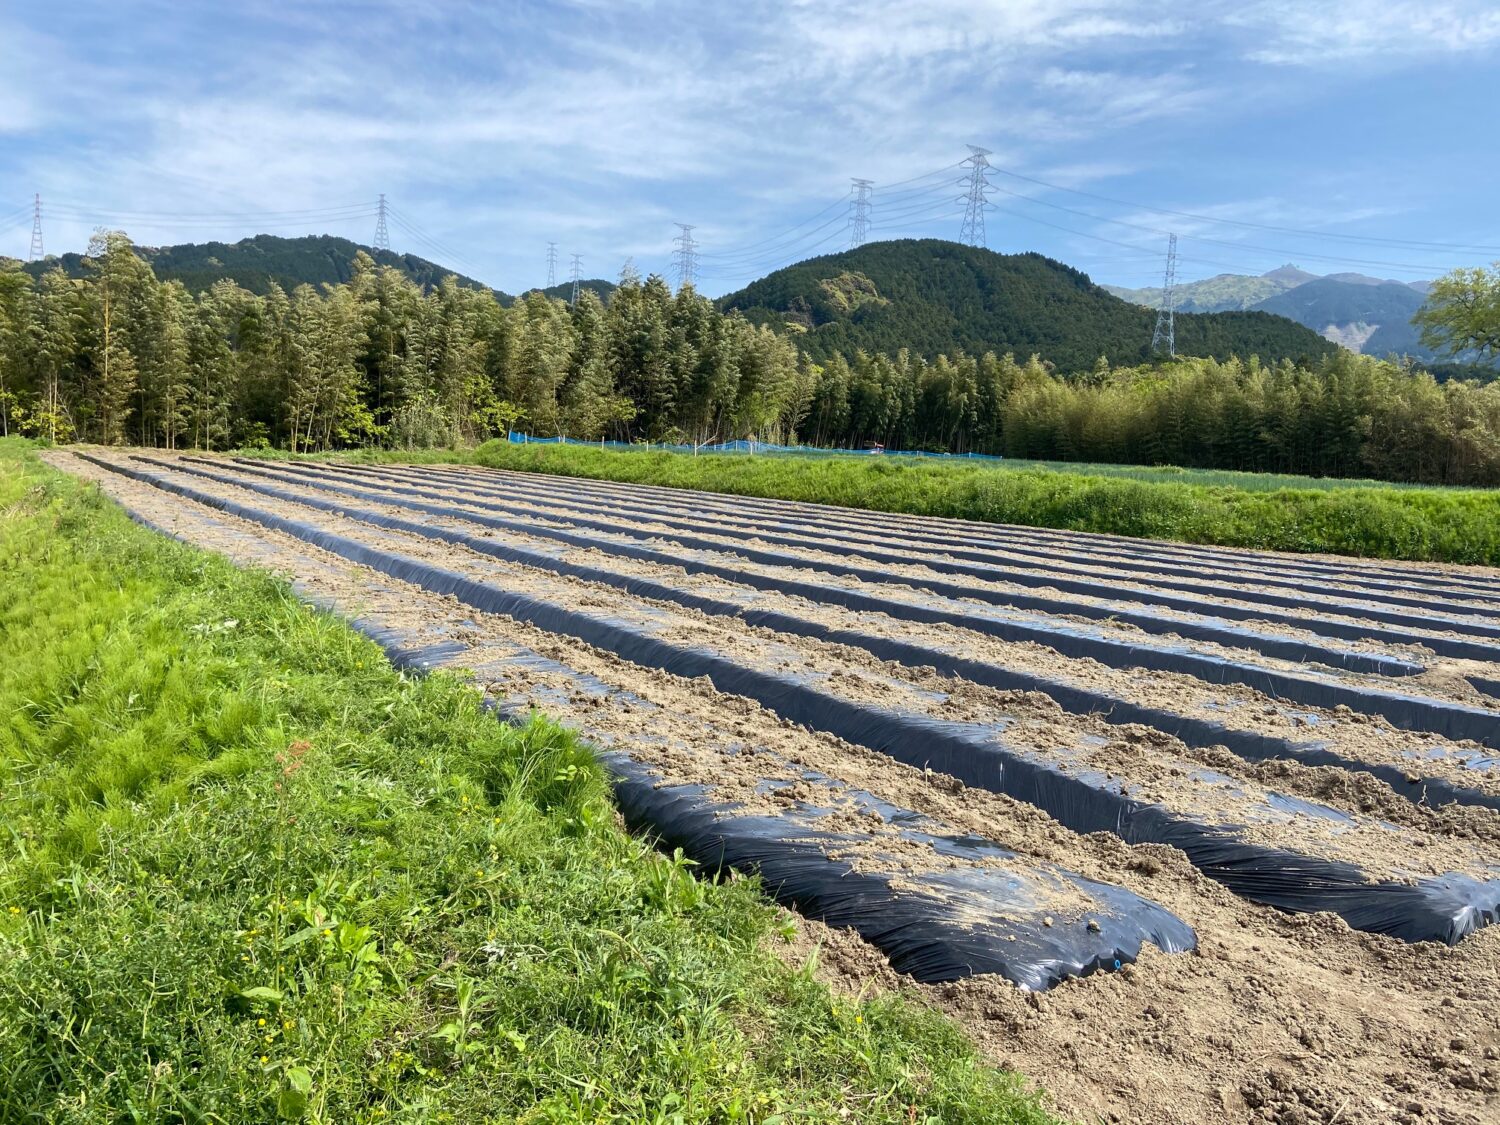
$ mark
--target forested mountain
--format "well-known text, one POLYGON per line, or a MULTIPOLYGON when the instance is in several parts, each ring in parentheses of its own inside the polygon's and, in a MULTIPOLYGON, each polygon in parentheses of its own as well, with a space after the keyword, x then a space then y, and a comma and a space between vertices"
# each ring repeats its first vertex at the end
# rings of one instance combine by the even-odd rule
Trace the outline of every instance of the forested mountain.
MULTIPOLYGON (((340 237, 326 235, 289 238, 259 234, 232 244, 214 242, 157 247, 137 246, 135 252, 149 263, 160 281, 178 280, 191 292, 207 291, 216 281, 229 279, 250 292, 265 296, 273 283, 288 291, 303 283, 316 286, 344 284, 352 278, 356 254, 364 252, 378 265, 392 267, 425 290, 437 286, 445 276, 454 275, 461 286, 473 289, 488 289, 483 284, 423 258, 367 247, 340 237)), ((69 277, 84 277, 84 255, 72 253, 27 264, 24 269, 36 280, 53 267, 61 267, 69 277)), ((502 300, 510 299, 497 292, 502 300)))
POLYGON ((1376 355, 1398 354, 1431 359, 1431 351, 1422 345, 1419 331, 1412 325, 1412 317, 1424 302, 1424 295, 1409 285, 1372 279, 1358 281, 1328 277, 1312 280, 1260 303, 1256 308, 1289 317, 1354 350, 1376 355))
MULTIPOLYGON (((317 287, 347 283, 353 276, 356 255, 364 252, 377 266, 391 267, 424 290, 431 290, 451 274, 462 287, 478 290, 489 289, 482 283, 421 257, 364 246, 336 236, 310 236, 294 238, 260 235, 231 244, 216 242, 158 247, 135 246, 135 252, 150 264, 159 281, 179 281, 191 292, 207 291, 216 281, 229 280, 257 295, 265 295, 274 283, 287 292, 304 283, 317 287)), ((37 280, 51 268, 61 268, 69 277, 82 278, 86 269, 84 254, 71 253, 26 264, 23 269, 37 280)), ((593 291, 606 305, 617 285, 605 279, 583 279, 578 286, 593 291)), ((547 296, 568 301, 572 292, 571 280, 540 290, 547 296)), ((509 305, 517 298, 498 290, 491 290, 502 304, 509 305)), ((12 260, 0 257, 0 269, 12 260)))
MULTIPOLYGON (((1064 372, 1090 369, 1102 355, 1114 361, 1139 362, 1148 359, 1155 314, 1111 295, 1080 272, 1036 253, 1006 255, 942 240, 901 240, 868 244, 857 249, 820 257, 777 271, 720 301, 720 307, 793 334, 800 348, 816 360, 864 351, 893 353, 903 348, 927 358, 954 351, 1039 354, 1064 372)), ((1221 358, 1257 355, 1267 360, 1315 358, 1331 354, 1334 348, 1318 335, 1284 319, 1257 311, 1178 316, 1175 323, 1178 354, 1221 358)))
MULTIPOLYGON (((579 283, 579 291, 587 290, 593 292, 603 304, 608 304, 618 286, 613 282, 603 279, 581 279, 579 283)), ((567 301, 571 300, 572 292, 572 284, 570 280, 553 286, 541 288, 536 291, 549 298, 567 301)), ((515 299, 502 297, 502 301, 507 304, 515 299)))
MULTIPOLYGON (((1259 276, 1224 274, 1176 286, 1177 309, 1186 311, 1257 310, 1285 316, 1350 349, 1374 355, 1406 355, 1425 360, 1433 359, 1410 318, 1422 306, 1430 281, 1403 282, 1347 272, 1320 277, 1289 264, 1259 276)), ((1136 289, 1105 286, 1112 294, 1154 310, 1162 301, 1162 289, 1151 287, 1136 289)))

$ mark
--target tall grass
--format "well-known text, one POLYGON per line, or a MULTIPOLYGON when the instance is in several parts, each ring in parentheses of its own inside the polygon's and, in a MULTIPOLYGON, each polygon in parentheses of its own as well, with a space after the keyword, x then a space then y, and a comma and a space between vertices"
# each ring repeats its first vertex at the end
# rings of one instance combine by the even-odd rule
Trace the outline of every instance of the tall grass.
POLYGON ((151 535, 84 487, 39 466, 16 442, 0 442, 0 900, 0 1122, 538 1122, 1045 1121, 1012 1077, 984 1068, 954 1027, 898 998, 845 1002, 771 954, 776 921, 752 881, 705 882, 620 829, 590 750, 544 719, 507 729, 481 710, 477 693, 455 678, 406 679, 350 628, 297 602, 284 583, 151 535))
POLYGON ((1252 548, 1500 566, 1500 491, 1372 487, 1255 489, 1227 485, 1096 475, 1082 469, 1056 470, 887 458, 824 459, 755 455, 695 455, 666 452, 611 451, 577 446, 522 445, 493 440, 475 450, 412 454, 368 451, 332 456, 365 462, 394 461, 464 462, 509 469, 1003 523, 1252 548))

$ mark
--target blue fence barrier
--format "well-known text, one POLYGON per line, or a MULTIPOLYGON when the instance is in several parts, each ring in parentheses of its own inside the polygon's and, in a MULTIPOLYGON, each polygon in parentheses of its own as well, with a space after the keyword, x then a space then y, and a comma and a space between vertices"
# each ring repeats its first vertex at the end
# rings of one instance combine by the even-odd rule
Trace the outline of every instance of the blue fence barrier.
POLYGON ((514 444, 562 444, 630 451, 664 451, 700 454, 705 453, 791 454, 806 456, 860 456, 910 457, 956 460, 1003 461, 1003 457, 985 454, 873 449, 844 449, 797 445, 786 445, 748 440, 696 445, 681 443, 635 443, 615 441, 586 441, 564 437, 542 437, 511 431, 507 439, 514 444))

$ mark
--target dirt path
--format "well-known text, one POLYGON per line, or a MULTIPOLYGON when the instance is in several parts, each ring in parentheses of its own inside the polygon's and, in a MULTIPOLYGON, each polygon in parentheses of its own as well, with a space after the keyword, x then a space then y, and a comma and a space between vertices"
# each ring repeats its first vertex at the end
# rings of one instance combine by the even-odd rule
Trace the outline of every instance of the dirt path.
MULTIPOLYGON (((1078 835, 1026 804, 905 765, 818 731, 792 726, 760 705, 499 616, 483 613, 349 563, 303 542, 56 453, 51 462, 94 481, 133 511, 195 544, 295 576, 307 594, 336 602, 342 611, 451 638, 467 649, 459 663, 485 671, 496 698, 531 702, 650 761, 675 780, 703 782, 760 808, 778 804, 765 779, 795 784, 802 767, 828 774, 949 827, 1154 899, 1197 929, 1198 953, 1168 956, 1148 948, 1134 967, 1067 982, 1044 994, 1024 993, 997 977, 976 977, 949 985, 915 986, 894 974, 870 945, 804 920, 796 957, 820 942, 821 973, 841 986, 909 990, 961 1020, 993 1059, 1038 1078, 1065 1112, 1081 1118, 1162 1123, 1253 1120, 1366 1122, 1415 1121, 1488 1122, 1500 1112, 1500 926, 1484 929, 1452 948, 1355 932, 1332 914, 1288 915, 1249 903, 1199 873, 1173 848, 1125 845, 1108 833, 1078 835), (641 699, 641 708, 603 707, 573 682, 513 658, 527 649, 641 699)), ((881 661, 847 646, 828 645, 498 561, 459 547, 402 535, 401 550, 443 560, 449 568, 651 624, 672 640, 713 646, 739 660, 816 677, 845 694, 980 722, 1007 716, 1038 752, 1083 746, 1096 765, 1108 759, 1133 785, 1160 786, 1187 750, 1146 730, 1137 743, 1096 719, 1067 715, 1045 698, 1020 696, 881 661)), ((1409 854, 1388 853, 1389 864, 1427 871, 1457 861, 1500 866, 1500 849, 1489 837, 1361 782, 1344 791, 1322 771, 1302 771, 1328 787, 1327 804, 1360 815, 1375 794, 1397 812, 1400 831, 1372 829, 1370 840, 1426 841, 1409 854)), ((1163 686, 1164 673, 1120 672, 945 627, 932 633, 885 624, 909 637, 965 646, 995 662, 1044 661, 1083 680, 1120 675, 1123 689, 1230 702, 1242 689, 1191 681, 1163 686)), ((243 502, 373 540, 398 534, 240 490, 243 502)), ((842 822, 862 828, 878 852, 897 852, 914 876, 935 862, 929 852, 900 848, 890 826, 846 807, 842 822)), ((1354 749, 1372 738, 1411 738, 1332 711, 1316 718, 1354 749)), ((1247 792, 1287 786, 1230 755, 1218 765, 1247 792)), ((729 599, 747 595, 718 580, 684 588, 729 599)), ((1307 825, 1265 830, 1311 840, 1307 825)), ((230 495, 236 489, 196 479, 204 493, 230 495)), ((600 552, 565 551, 562 557, 599 559, 600 552)), ((661 578, 659 570, 643 567, 631 575, 661 578)), ((804 614, 832 611, 803 603, 804 614)))

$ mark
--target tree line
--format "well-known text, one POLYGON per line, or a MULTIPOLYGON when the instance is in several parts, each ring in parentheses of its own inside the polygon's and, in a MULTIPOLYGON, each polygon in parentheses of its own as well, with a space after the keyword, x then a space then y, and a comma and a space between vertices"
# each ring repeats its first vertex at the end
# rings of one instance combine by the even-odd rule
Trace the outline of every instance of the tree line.
POLYGON ((51 440, 204 449, 276 446, 300 451, 373 444, 410 448, 476 442, 518 427, 540 436, 706 443, 741 438, 831 446, 991 453, 1024 458, 1128 462, 1480 485, 1500 485, 1500 385, 1436 381, 1423 371, 1345 351, 1304 364, 1183 358, 1163 364, 1113 367, 1102 357, 1090 372, 1062 377, 1038 357, 856 353, 814 362, 784 336, 717 307, 687 286, 674 293, 660 277, 625 276, 607 306, 587 291, 572 305, 533 291, 504 308, 492 294, 446 281, 427 290, 360 253, 348 284, 254 294, 226 279, 199 293, 157 279, 124 234, 112 231, 93 238, 82 279, 53 270, 35 281, 18 270, 0 271, 0 431, 51 440))

